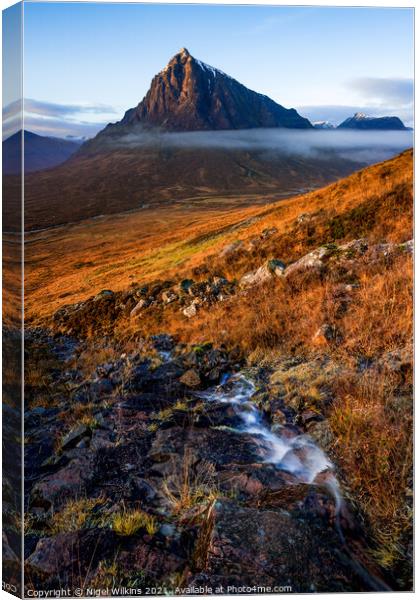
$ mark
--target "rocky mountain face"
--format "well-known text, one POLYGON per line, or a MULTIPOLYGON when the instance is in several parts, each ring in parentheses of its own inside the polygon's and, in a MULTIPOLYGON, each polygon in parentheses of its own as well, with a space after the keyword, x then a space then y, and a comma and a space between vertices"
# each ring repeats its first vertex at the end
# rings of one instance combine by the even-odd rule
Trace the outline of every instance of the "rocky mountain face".
POLYGON ((160 127, 168 131, 227 130, 282 127, 304 129, 312 128, 311 122, 299 115, 295 109, 287 109, 265 96, 249 89, 221 71, 194 58, 184 47, 180 52, 175 55, 164 69, 155 76, 145 97, 136 108, 128 110, 120 123, 116 127, 137 124, 160 127))
POLYGON ((404 130, 408 129, 398 117, 394 116, 388 116, 376 118, 367 116, 363 113, 355 113, 353 117, 348 118, 338 126, 338 129, 348 129, 371 130, 404 130))
MULTIPOLYGON (((316 133, 310 122, 292 109, 286 109, 267 97, 250 90, 224 73, 192 57, 188 51, 183 48, 153 80, 149 91, 137 107, 129 110, 120 122, 108 125, 93 139, 87 142, 63 164, 54 169, 30 175, 25 182, 27 228, 47 227, 97 216, 172 204, 178 201, 187 202, 201 198, 235 196, 238 200, 245 195, 253 195, 253 201, 277 194, 281 197, 319 187, 346 175, 363 166, 358 157, 343 156, 332 147, 313 153, 296 149, 293 144, 274 142, 268 128, 280 135, 311 136, 316 133)), ((13 191, 20 184, 9 176, 7 184, 13 191)))

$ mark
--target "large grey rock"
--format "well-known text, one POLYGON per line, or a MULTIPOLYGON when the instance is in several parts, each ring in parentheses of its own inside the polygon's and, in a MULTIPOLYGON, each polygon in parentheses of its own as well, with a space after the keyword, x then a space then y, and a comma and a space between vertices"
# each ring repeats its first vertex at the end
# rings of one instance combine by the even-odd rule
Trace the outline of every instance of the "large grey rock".
POLYGON ((197 315, 197 307, 198 303, 196 302, 192 302, 188 307, 184 308, 182 312, 186 317, 191 318, 197 315))
POLYGON ((341 542, 335 530, 326 523, 327 515, 321 508, 326 498, 314 491, 304 501, 304 510, 300 509, 300 515, 279 508, 263 509, 241 506, 231 501, 223 500, 216 503, 203 533, 206 537, 206 545, 207 555, 203 561, 206 566, 203 574, 217 579, 226 585, 243 586, 289 586, 291 592, 350 591, 361 591, 366 588, 349 565, 348 558, 343 556, 341 542))
POLYGON ((292 276, 310 271, 316 273, 321 273, 324 267, 323 259, 326 255, 328 251, 324 248, 320 248, 311 252, 292 264, 287 267, 284 272, 284 276, 288 278, 292 276))
POLYGON ((281 261, 277 259, 270 259, 255 271, 252 271, 246 274, 240 279, 239 286, 242 288, 254 287, 262 284, 270 280, 275 276, 281 277, 286 269, 285 264, 281 261))
POLYGON ((141 310, 141 309, 145 308, 148 304, 147 300, 143 299, 140 299, 140 300, 131 311, 130 313, 130 317, 133 317, 139 314, 141 310))

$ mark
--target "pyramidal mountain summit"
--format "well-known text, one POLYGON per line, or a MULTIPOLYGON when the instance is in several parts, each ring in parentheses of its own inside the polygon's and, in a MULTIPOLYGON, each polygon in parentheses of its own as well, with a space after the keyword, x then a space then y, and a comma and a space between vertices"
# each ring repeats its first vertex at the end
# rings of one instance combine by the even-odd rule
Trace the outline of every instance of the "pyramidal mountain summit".
POLYGON ((230 130, 260 128, 274 128, 279 127, 305 129, 313 128, 310 121, 300 116, 295 109, 286 109, 266 96, 251 90, 221 71, 193 57, 186 48, 182 48, 153 79, 149 90, 138 106, 127 111, 120 122, 111 127, 127 126, 140 124, 153 127, 158 127, 168 131, 230 130))

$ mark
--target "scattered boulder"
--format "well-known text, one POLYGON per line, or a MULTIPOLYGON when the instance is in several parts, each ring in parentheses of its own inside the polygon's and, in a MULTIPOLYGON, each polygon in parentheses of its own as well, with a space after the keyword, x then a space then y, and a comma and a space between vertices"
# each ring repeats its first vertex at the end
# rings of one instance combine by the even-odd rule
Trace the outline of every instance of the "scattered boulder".
POLYGON ((414 253, 414 240, 412 239, 399 245, 399 248, 405 252, 412 254, 414 253))
POLYGON ((56 536, 39 540, 34 551, 25 562, 26 570, 36 578, 40 576, 49 576, 60 572, 60 578, 70 582, 75 573, 84 574, 101 560, 106 560, 115 550, 115 536, 112 531, 108 529, 96 530, 92 529, 66 533, 60 533, 56 536))
POLYGON ((110 290, 103 290, 97 294, 93 299, 94 301, 98 301, 106 299, 108 299, 110 300, 114 298, 114 292, 110 290))
POLYGON ((220 256, 225 257, 229 256, 233 254, 243 247, 243 241, 239 240, 236 240, 223 248, 220 253, 220 256))
POLYGON ((141 309, 147 307, 148 303, 143 297, 135 306, 131 311, 130 313, 130 317, 133 317, 140 313, 141 309))
POLYGON ((61 443, 62 450, 67 450, 76 446, 83 438, 91 436, 91 431, 89 427, 85 425, 81 424, 71 429, 67 435, 65 435, 61 443))
POLYGON ((194 389, 199 388, 201 385, 201 379, 199 373, 194 369, 190 369, 184 373, 180 378, 180 382, 182 383, 188 387, 194 389))
POLYGON ((182 312, 186 317, 191 318, 197 315, 197 302, 192 302, 188 307, 184 308, 182 312))
POLYGON ((279 277, 281 277, 286 269, 286 265, 281 261, 277 259, 270 259, 267 265, 269 270, 275 275, 279 277))
POLYGON ((360 256, 366 253, 369 247, 368 239, 364 238, 360 238, 346 243, 339 246, 338 247, 339 252, 343 254, 345 258, 353 258, 357 256, 360 256))
POLYGON ((178 297, 173 291, 169 290, 162 292, 162 300, 165 304, 169 304, 173 302, 178 299, 178 297))
POLYGON ((273 275, 282 276, 286 268, 285 264, 281 261, 277 259, 271 259, 256 270, 245 274, 240 280, 239 284, 240 288, 246 288, 260 285, 272 279, 273 275))
POLYGON ((277 233, 278 231, 277 227, 273 227, 269 228, 266 228, 262 231, 261 236, 262 239, 267 239, 271 237, 277 233))
POLYGON ((195 282, 191 279, 184 279, 175 288, 177 292, 185 294, 188 294, 190 289, 194 283, 195 282))
POLYGON ((298 216, 296 220, 297 224, 301 224, 309 222, 313 219, 313 215, 309 213, 302 213, 302 214, 298 216))
POLYGON ((326 254, 325 248, 321 248, 312 252, 311 252, 292 264, 287 267, 284 272, 284 276, 287 278, 310 271, 314 273, 319 274, 324 270, 324 264, 322 259, 326 254))
POLYGON ((57 508, 69 498, 79 497, 85 493, 86 487, 86 482, 90 476, 90 460, 86 456, 72 460, 69 464, 58 471, 39 480, 32 489, 30 503, 30 507, 38 507, 48 510, 52 507, 57 508))

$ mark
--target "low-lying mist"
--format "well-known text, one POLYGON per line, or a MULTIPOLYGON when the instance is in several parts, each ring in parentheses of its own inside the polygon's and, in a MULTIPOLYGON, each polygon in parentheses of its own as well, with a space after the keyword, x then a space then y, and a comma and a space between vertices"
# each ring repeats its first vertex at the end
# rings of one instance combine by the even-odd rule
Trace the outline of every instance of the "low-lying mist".
POLYGON ((191 149, 217 149, 267 152, 267 160, 270 153, 317 158, 324 159, 333 154, 344 159, 367 164, 384 160, 413 146, 413 131, 367 131, 264 129, 186 132, 179 133, 160 132, 156 130, 139 129, 134 133, 123 134, 117 137, 111 136, 106 142, 114 147, 121 149, 154 147, 158 149, 170 148, 191 149))

